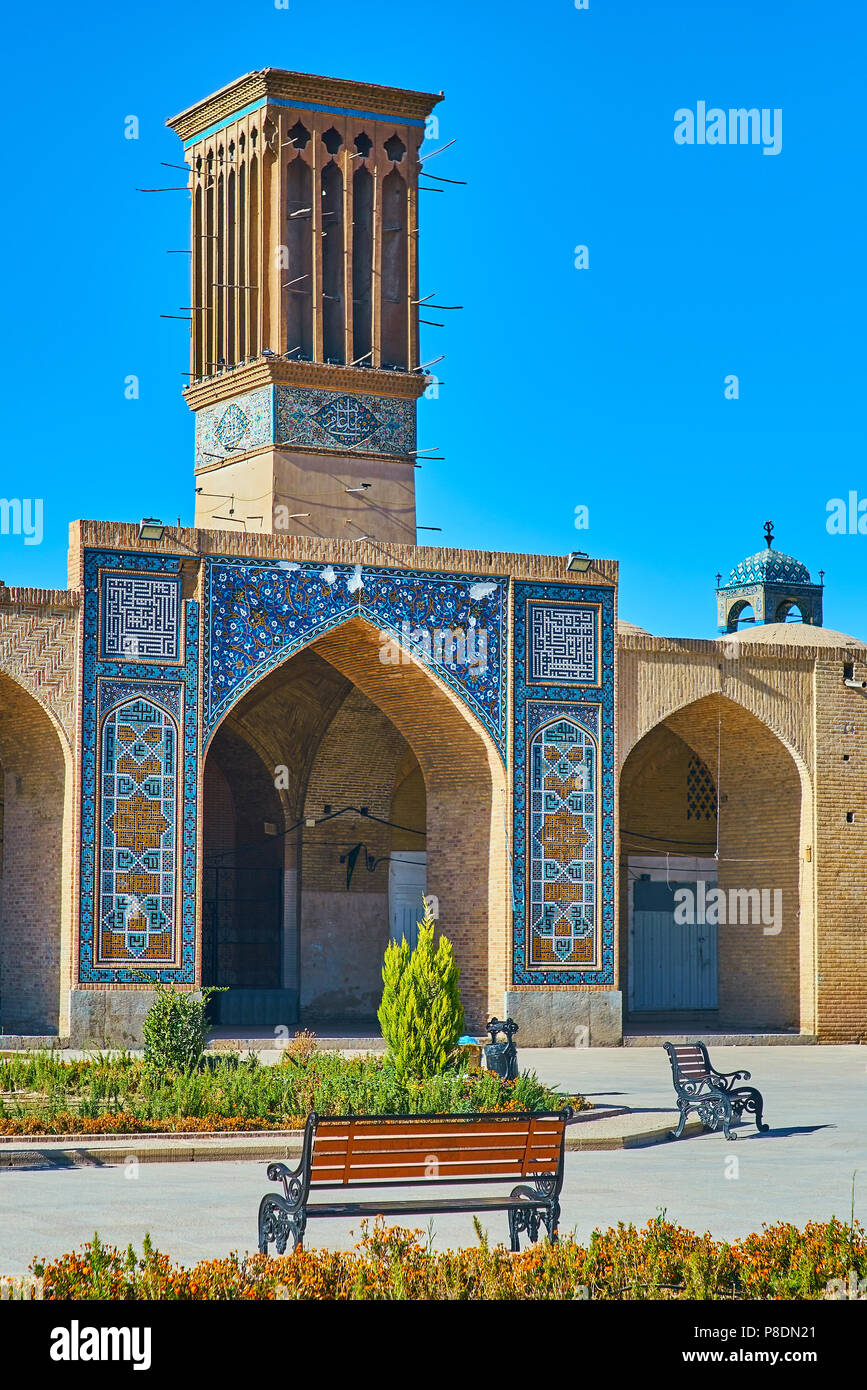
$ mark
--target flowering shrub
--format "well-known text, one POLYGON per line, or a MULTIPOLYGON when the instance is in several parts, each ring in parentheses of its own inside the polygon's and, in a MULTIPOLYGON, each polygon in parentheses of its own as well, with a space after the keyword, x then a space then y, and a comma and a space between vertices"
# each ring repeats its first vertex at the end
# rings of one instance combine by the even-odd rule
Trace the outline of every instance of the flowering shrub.
POLYGON ((570 1238, 555 1246, 543 1241, 517 1254, 487 1244, 455 1251, 433 1252, 416 1231, 363 1222, 363 1237, 351 1253, 315 1249, 279 1258, 231 1255, 184 1268, 153 1248, 146 1235, 142 1255, 103 1245, 97 1235, 82 1250, 31 1265, 33 1273, 44 1280, 44 1299, 150 1300, 154 1299, 411 1300, 737 1299, 825 1298, 829 1279, 867 1278, 867 1235, 859 1223, 810 1223, 802 1230, 782 1222, 728 1244, 671 1224, 662 1214, 639 1231, 631 1224, 594 1232, 587 1247, 570 1238))
POLYGON ((0 1136, 56 1135, 83 1134, 89 1135, 230 1132, 294 1129, 303 1128, 307 1117, 299 1115, 288 1115, 278 1119, 264 1119, 239 1116, 206 1115, 202 1116, 170 1116, 160 1119, 144 1119, 124 1112, 103 1114, 96 1117, 84 1116, 69 1112, 58 1112, 49 1118, 32 1115, 17 1119, 0 1119, 0 1136))

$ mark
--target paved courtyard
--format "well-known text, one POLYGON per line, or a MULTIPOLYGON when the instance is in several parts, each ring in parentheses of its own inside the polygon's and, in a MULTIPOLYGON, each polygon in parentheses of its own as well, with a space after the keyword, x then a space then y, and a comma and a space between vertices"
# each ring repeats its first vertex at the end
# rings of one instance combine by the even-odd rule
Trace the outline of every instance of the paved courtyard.
MULTIPOLYGON (((744 1234, 770 1220, 848 1219, 855 1171, 855 1214, 867 1225, 867 1047, 792 1047, 712 1049, 712 1059, 722 1071, 748 1067, 765 1097, 769 1134, 758 1136, 754 1127, 741 1127, 737 1143, 726 1143, 722 1135, 704 1135, 642 1149, 568 1154, 562 1204, 562 1234, 574 1230, 584 1240, 594 1228, 625 1220, 642 1224, 664 1207, 672 1220, 725 1239, 744 1234)), ((262 1162, 211 1162, 45 1171, 0 1170, 0 1274, 24 1273, 33 1255, 54 1255, 83 1243, 96 1229, 107 1243, 140 1245, 146 1230, 160 1249, 184 1262, 255 1248, 258 1199, 269 1187, 262 1162)), ((624 1104, 647 1113, 673 1116, 669 1065, 661 1048, 520 1050, 521 1068, 534 1068, 547 1082, 584 1093, 599 1104, 624 1104)), ((357 1222, 311 1221, 307 1243, 346 1248, 354 1244, 357 1222)), ((470 1216, 437 1218, 434 1244, 439 1247, 476 1243, 470 1216)), ((484 1221, 494 1242, 506 1238, 505 1215, 484 1221)), ((404 1224, 426 1226, 424 1217, 404 1224)))

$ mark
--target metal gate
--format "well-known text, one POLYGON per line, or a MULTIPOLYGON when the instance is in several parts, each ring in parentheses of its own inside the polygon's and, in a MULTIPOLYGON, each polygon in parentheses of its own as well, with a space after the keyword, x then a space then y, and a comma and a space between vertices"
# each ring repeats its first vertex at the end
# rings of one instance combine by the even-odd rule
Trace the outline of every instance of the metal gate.
MULTIPOLYGON (((675 890, 688 887, 696 900, 695 882, 670 884, 640 879, 634 882, 630 928, 630 1012, 655 1012, 712 1010, 718 1007, 717 926, 706 922, 682 923, 675 921, 675 890)), ((715 883, 705 882, 706 891, 716 887, 715 883)))
POLYGON ((228 988, 228 993, 212 996, 211 1017, 215 1023, 271 1024, 292 1022, 286 1010, 297 1014, 297 1000, 282 988, 283 871, 275 867, 205 866, 203 886, 203 984, 228 988))

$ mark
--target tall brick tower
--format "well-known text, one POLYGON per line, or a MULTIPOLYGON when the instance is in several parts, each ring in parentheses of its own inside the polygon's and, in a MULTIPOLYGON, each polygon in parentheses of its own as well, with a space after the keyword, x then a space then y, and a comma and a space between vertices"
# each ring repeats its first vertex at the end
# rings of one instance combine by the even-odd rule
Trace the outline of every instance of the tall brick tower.
POLYGON ((427 383, 419 364, 418 305, 418 155, 427 116, 440 96, 273 69, 249 73, 167 122, 180 137, 192 175, 191 380, 184 394, 196 417, 196 527, 348 539, 362 534, 383 541, 415 542, 415 406, 427 383))

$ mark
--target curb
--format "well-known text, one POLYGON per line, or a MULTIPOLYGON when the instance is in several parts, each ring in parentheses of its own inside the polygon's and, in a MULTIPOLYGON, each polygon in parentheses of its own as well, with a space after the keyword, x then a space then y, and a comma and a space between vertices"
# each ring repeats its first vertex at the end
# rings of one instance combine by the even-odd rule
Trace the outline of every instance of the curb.
MULTIPOLYGON (((644 1129, 621 1135, 589 1135, 586 1139, 580 1134, 567 1135, 566 1144, 566 1151, 598 1151, 621 1150, 654 1146, 661 1143, 670 1142, 672 1131, 677 1119, 676 1114, 672 1119, 662 1124, 656 1124, 644 1129)), ((681 1138, 691 1137, 703 1133, 703 1127, 699 1119, 689 1119, 686 1124, 681 1138)))
MULTIPOLYGON (((101 1136, 99 1142, 93 1143, 90 1136, 66 1136, 64 1142, 52 1142, 53 1136, 29 1136, 4 1140, 0 1145, 0 1170, 27 1169, 49 1170, 76 1167, 121 1167, 132 1159, 140 1163, 180 1163, 222 1161, 278 1161, 300 1157, 302 1147, 302 1130, 249 1132, 241 1136, 214 1134, 194 1138, 162 1136, 149 1140, 133 1135, 101 1136)), ((586 1131, 587 1119, 577 1129, 574 1122, 566 1136, 565 1151, 607 1151, 651 1146, 668 1141, 676 1115, 668 1121, 626 1134, 594 1134, 586 1131)), ((604 1123, 630 1113, 624 1106, 593 1117, 604 1123)), ((702 1126, 698 1119, 687 1121, 683 1137, 701 1134, 702 1126)))
POLYGON ((125 1166, 130 1160, 140 1163, 181 1163, 219 1161, 256 1161, 268 1162, 300 1158, 302 1146, 300 1132, 296 1140, 255 1144, 245 1143, 230 1146, 224 1143, 135 1144, 107 1146, 54 1147, 49 1145, 0 1152, 0 1169, 54 1170, 72 1168, 125 1166))

